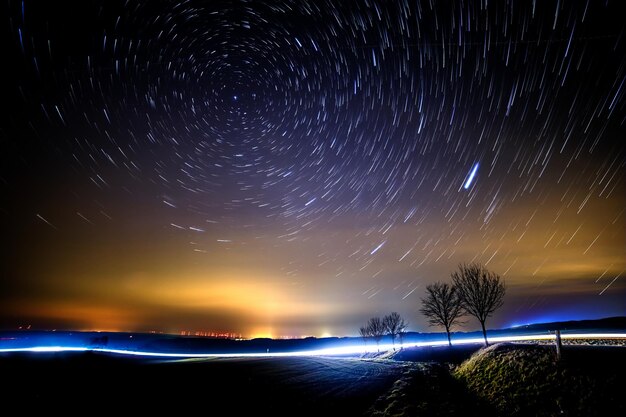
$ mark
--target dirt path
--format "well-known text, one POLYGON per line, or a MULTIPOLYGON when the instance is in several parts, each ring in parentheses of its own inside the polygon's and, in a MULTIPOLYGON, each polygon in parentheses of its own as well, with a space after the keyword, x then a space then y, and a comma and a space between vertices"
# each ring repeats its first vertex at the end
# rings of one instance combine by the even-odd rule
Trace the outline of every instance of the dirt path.
POLYGON ((407 369, 401 377, 386 394, 380 397, 368 411, 367 415, 371 417, 396 416, 462 416, 467 417, 476 416, 487 417, 493 415, 491 408, 469 393, 464 385, 454 378, 453 379, 446 364, 430 363, 415 363, 413 368, 407 369))

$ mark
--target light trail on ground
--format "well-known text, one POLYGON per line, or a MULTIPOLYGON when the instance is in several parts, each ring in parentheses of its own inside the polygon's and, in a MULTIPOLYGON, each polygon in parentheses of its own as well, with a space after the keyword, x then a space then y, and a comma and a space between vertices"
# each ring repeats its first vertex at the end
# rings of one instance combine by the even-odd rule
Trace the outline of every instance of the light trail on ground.
MULTIPOLYGON (((391 344, 382 344, 378 346, 372 344, 368 345, 363 344, 320 349, 286 352, 260 352, 238 353, 204 353, 143 351, 133 350, 68 346, 40 346, 17 348, 1 348, 0 353, 52 353, 75 352, 94 352, 132 356, 145 357, 178 358, 248 358, 281 357, 326 356, 363 354, 390 351, 396 347, 391 344)), ((510 336, 492 337, 487 339, 491 343, 545 341, 555 340, 556 336, 552 334, 534 334, 532 335, 510 336)), ((573 333, 571 334, 561 334, 561 340, 568 340, 581 339, 583 340, 622 339, 626 340, 626 333, 573 333)), ((403 344, 401 348, 444 347, 448 345, 447 340, 410 343, 403 344)), ((485 341, 481 338, 465 338, 451 341, 454 346, 481 344, 485 341)))

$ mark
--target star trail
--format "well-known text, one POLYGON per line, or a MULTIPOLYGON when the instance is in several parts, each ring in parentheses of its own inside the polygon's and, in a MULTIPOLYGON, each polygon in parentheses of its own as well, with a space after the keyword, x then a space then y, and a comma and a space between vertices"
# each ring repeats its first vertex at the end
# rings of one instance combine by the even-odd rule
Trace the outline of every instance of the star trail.
POLYGON ((492 321, 496 327, 543 320, 589 318, 626 314, 626 175, 626 27, 620 1, 452 1, 97 1, 24 2, 8 0, 2 33, 5 103, 0 129, 2 148, 0 215, 3 241, 0 324, 8 329, 30 324, 42 328, 179 331, 191 329, 239 333, 249 336, 353 335, 366 318, 396 310, 409 320, 411 330, 426 331, 426 321, 419 314, 420 300, 428 283, 447 280, 459 263, 479 261, 506 279, 506 303, 492 321))

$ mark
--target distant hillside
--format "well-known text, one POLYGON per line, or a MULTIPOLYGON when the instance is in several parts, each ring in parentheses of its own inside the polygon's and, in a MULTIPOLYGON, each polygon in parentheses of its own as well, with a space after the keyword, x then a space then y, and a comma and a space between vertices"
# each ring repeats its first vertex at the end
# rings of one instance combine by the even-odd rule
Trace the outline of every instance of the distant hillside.
MULTIPOLYGON (((361 337, 340 337, 293 339, 273 339, 261 338, 249 340, 217 339, 202 337, 154 334, 101 332, 88 332, 20 330, 16 331, 0 331, 0 349, 51 346, 121 349, 128 350, 173 353, 177 352, 194 353, 268 353, 302 351, 361 345, 366 345, 373 348, 375 342, 371 340, 364 341, 361 337)), ((593 331, 626 331, 626 317, 613 317, 596 320, 590 320, 542 323, 516 327, 507 329, 488 329, 489 337, 524 335, 532 333, 547 333, 557 329, 574 331, 578 330, 593 331)), ((447 341, 445 333, 437 332, 422 333, 409 332, 403 336, 403 343, 425 343, 434 342, 439 343, 447 341)), ((469 332, 454 332, 452 340, 472 338, 482 340, 482 334, 478 330, 469 332)), ((391 344, 392 340, 388 335, 379 342, 383 344, 391 344)), ((396 346, 401 344, 396 340, 396 346)))
POLYGON ((626 317, 622 316, 592 320, 564 321, 557 322, 539 323, 515 327, 515 329, 522 329, 530 331, 561 330, 588 330, 592 329, 603 330, 611 330, 626 329, 626 317))
MULTIPOLYGON (((534 333, 548 332, 556 330, 566 330, 573 331, 577 330, 596 331, 622 330, 626 332, 626 317, 620 316, 591 320, 585 320, 538 323, 507 328, 493 329, 488 329, 488 333, 489 337, 507 336, 534 333)), ((429 332, 425 333, 417 332, 407 332, 403 339, 407 342, 441 341, 445 339, 445 333, 437 332, 429 332)), ((482 333, 479 331, 469 331, 456 330, 452 336, 453 340, 460 337, 467 338, 482 338, 482 333)))

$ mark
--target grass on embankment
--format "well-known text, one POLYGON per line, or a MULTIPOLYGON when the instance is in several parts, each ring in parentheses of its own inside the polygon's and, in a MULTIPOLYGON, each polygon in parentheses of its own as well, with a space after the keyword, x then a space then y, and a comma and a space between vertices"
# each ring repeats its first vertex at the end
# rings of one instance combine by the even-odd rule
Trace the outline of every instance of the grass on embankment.
POLYGON ((608 411, 624 410, 624 378, 619 370, 623 368, 624 352, 596 350, 589 347, 584 350, 564 350, 564 356, 560 361, 556 358, 554 346, 498 344, 479 351, 454 371, 453 375, 466 386, 469 392, 494 407, 498 416, 587 416, 600 415, 608 411))
POLYGON ((405 373, 386 395, 380 398, 369 411, 369 416, 482 416, 585 416, 622 415, 626 409, 626 348, 608 347, 564 347, 562 360, 557 360, 554 346, 499 344, 478 351, 459 366, 450 365, 440 362, 416 363, 412 370, 405 373))

